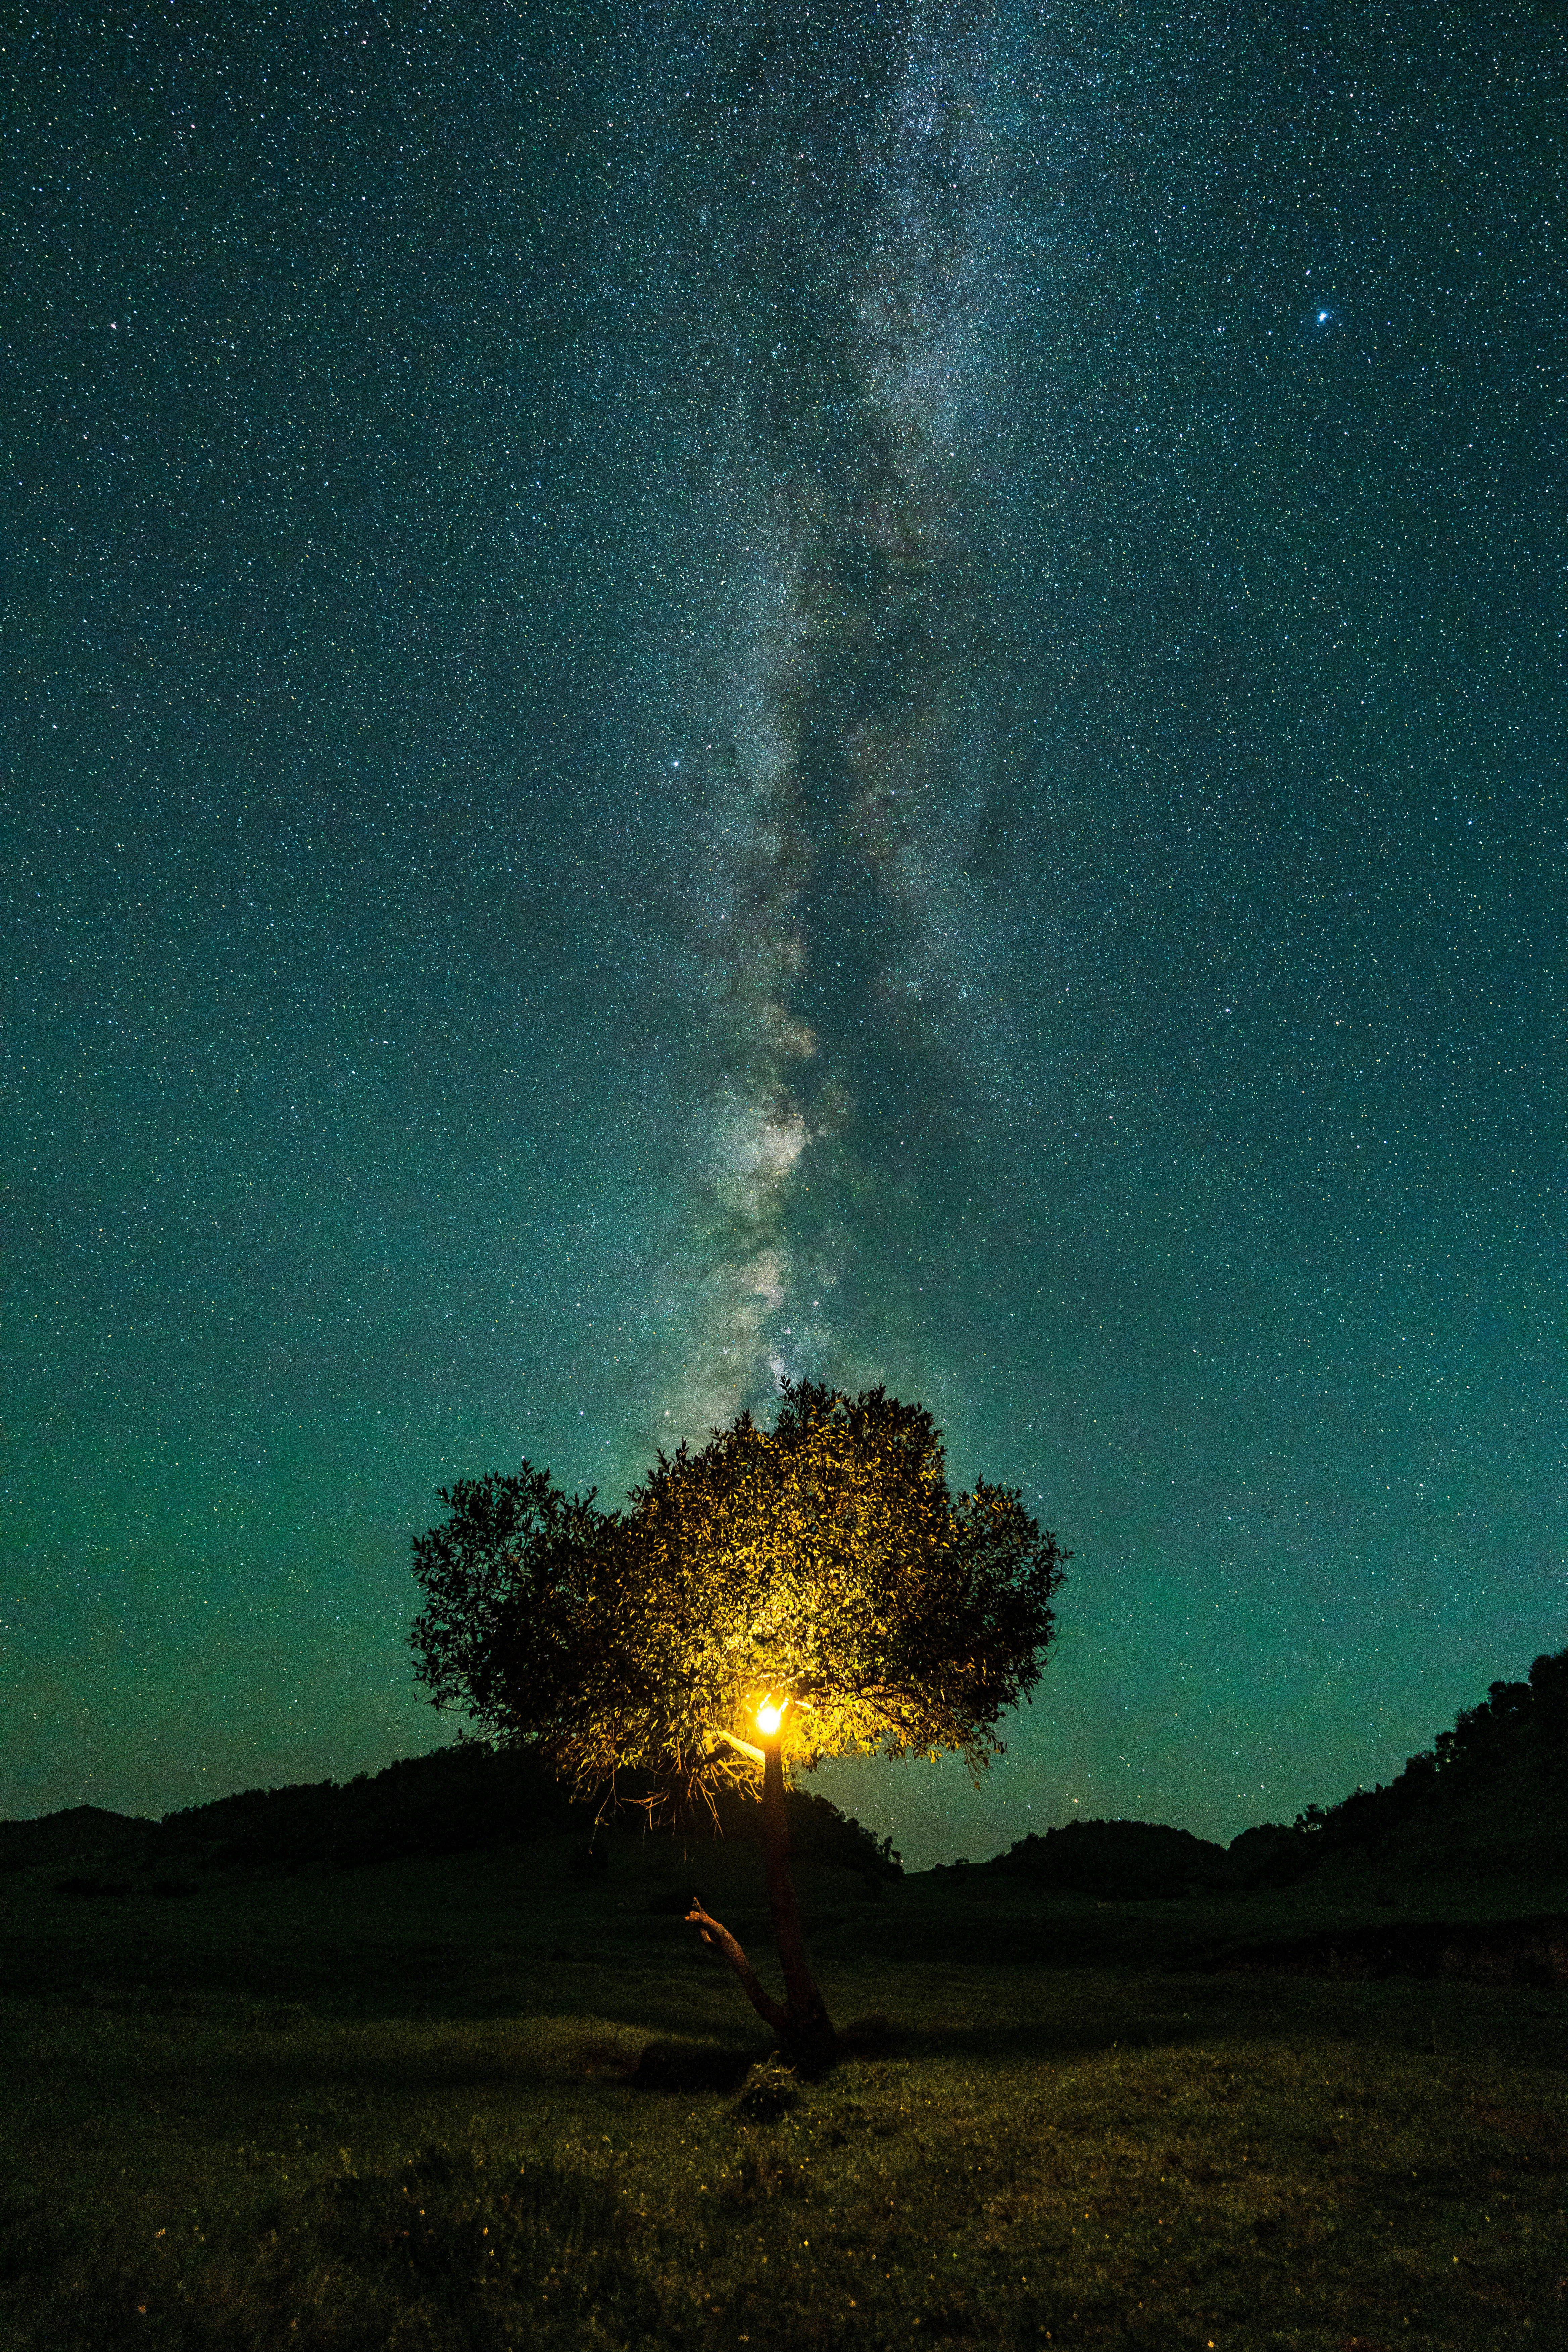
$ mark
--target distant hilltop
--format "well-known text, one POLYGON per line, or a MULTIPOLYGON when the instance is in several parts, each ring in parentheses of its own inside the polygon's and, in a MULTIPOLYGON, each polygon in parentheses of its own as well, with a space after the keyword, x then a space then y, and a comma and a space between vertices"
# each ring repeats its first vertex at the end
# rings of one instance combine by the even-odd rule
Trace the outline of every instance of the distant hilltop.
MULTIPOLYGON (((1331 1861, 1361 1857, 1389 1872, 1463 1871, 1476 1876, 1568 1868, 1568 1649, 1536 1658, 1526 1682, 1499 1682, 1386 1786, 1357 1790, 1327 1811, 1312 1805, 1292 1823, 1247 1829, 1226 1847, 1161 1823, 1082 1820, 1024 1839, 987 1864, 950 1867, 1020 1876, 1041 1887, 1105 1899, 1151 1899, 1291 1885, 1331 1861)), ((84 1805, 30 1821, 0 1821, 0 1873, 36 1868, 60 1871, 59 1891, 105 1896, 190 1895, 213 1869, 332 1870, 573 1837, 584 1872, 605 1859, 591 1809, 574 1801, 550 1767, 531 1753, 466 1741, 356 1779, 251 1790, 148 1820, 84 1805)), ((871 1885, 902 1871, 893 1848, 824 1799, 792 1791, 792 1836, 802 1857, 854 1871, 871 1885)), ((743 1839, 755 1833, 755 1808, 727 1798, 709 1832, 743 1839)))
POLYGON ((1357 1857, 1403 1874, 1429 1870, 1487 1875, 1568 1866, 1568 1650, 1536 1658, 1524 1683, 1493 1682, 1487 1699, 1458 1716, 1452 1729, 1438 1733, 1432 1748, 1411 1758, 1393 1783, 1354 1792, 1327 1810, 1312 1805, 1291 1824, 1264 1824, 1241 1832, 1227 1848, 1171 1827, 1138 1822, 1077 1820, 1042 1835, 1032 1834, 982 1868, 1023 1875, 1038 1885, 1109 1899, 1246 1890, 1297 1884, 1330 1861, 1357 1857))

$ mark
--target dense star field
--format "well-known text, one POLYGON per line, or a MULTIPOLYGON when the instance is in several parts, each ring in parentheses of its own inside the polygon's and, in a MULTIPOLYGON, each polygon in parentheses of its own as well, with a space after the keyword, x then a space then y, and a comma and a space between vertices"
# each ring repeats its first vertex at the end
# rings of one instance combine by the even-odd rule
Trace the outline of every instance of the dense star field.
POLYGON ((1564 1632, 1563 463, 1564 45, 1544 6, 650 5, 14 14, 4 60, 4 614, 5 1725, 0 1811, 90 1802, 151 1812, 258 1782, 346 1775, 452 1736, 412 1681, 408 1546, 441 1482, 530 1460, 615 1499, 663 1445, 767 1402, 781 1371, 923 1400, 946 1431, 954 1477, 1005 1480, 1073 1551, 1058 1654, 980 1795, 957 1768, 828 1769, 817 1782, 927 1864, 1081 1814, 1138 1814, 1221 1837, 1372 1780, 1564 1632))

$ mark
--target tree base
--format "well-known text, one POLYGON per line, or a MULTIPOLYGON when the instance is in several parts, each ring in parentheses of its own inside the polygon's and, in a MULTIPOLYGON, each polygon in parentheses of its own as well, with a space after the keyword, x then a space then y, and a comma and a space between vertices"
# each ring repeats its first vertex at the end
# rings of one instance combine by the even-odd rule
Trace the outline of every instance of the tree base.
POLYGON ((695 1896, 686 1920, 696 1927, 704 1943, 721 1953, 733 1969, 754 2009, 773 2032, 784 2061, 805 2080, 818 2081, 831 2070, 837 2059, 837 2036, 815 1985, 807 2000, 800 2005, 775 2002, 762 1985, 737 1939, 724 1926, 704 1911, 695 1896))
POLYGON ((792 2019, 779 2037, 782 2055, 802 2079, 812 2082, 822 2080, 838 2063, 837 2035, 825 2011, 814 2017, 801 2020, 792 2019))

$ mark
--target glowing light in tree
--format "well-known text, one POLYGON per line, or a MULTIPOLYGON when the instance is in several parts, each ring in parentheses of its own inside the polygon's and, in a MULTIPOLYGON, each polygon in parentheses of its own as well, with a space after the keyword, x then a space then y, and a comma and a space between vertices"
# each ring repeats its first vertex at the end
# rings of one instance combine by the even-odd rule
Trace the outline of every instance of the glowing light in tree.
POLYGON ((758 1726, 764 1738, 772 1738, 778 1733, 783 1718, 783 1709, 768 1699, 758 1708, 756 1718, 758 1726))

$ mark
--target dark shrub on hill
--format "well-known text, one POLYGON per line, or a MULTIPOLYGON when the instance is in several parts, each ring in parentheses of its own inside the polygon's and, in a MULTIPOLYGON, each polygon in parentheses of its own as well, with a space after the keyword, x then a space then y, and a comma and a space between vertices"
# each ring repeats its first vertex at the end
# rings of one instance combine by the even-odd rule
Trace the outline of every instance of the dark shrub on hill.
POLYGON ((1318 1856, 1306 1832, 1298 1828, 1272 1822, 1247 1829, 1232 1841, 1226 1853, 1230 1884, 1239 1891, 1283 1887, 1293 1884, 1310 1872, 1318 1856))

